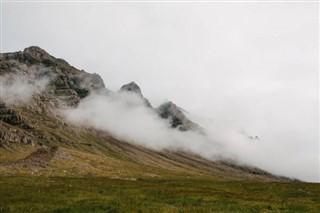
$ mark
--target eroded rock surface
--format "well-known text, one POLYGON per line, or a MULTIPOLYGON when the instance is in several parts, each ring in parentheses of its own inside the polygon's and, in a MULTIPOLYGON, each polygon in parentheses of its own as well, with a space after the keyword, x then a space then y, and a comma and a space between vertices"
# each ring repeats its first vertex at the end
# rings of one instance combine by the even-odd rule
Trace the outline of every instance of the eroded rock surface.
POLYGON ((182 109, 176 106, 174 103, 170 102, 167 102, 161 105, 156 109, 161 118, 168 119, 170 120, 171 125, 173 128, 177 128, 182 131, 186 131, 191 130, 200 131, 200 126, 188 119, 182 111, 182 109))

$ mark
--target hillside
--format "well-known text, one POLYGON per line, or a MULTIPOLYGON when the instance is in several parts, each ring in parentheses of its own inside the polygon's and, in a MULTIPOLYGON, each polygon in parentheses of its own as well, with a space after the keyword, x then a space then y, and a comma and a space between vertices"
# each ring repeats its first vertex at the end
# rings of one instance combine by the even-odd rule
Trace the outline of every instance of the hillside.
POLYGON ((255 167, 238 163, 232 159, 218 158, 211 160, 189 150, 164 148, 156 149, 135 143, 112 132, 90 125, 90 119, 80 125, 67 119, 66 110, 77 109, 93 95, 115 99, 119 97, 134 97, 137 102, 125 102, 126 107, 133 108, 145 107, 143 109, 163 120, 173 132, 194 132, 203 136, 206 132, 201 126, 188 119, 183 110, 171 102, 165 103, 155 109, 142 94, 140 87, 134 82, 125 85, 117 92, 110 91, 98 74, 91 74, 73 67, 63 60, 53 57, 39 47, 30 47, 21 52, 3 53, 0 57, 0 74, 2 86, 0 105, 0 162, 1 204, 0 212, 163 212, 175 212, 246 211, 275 210, 289 212, 296 209, 314 212, 320 206, 317 204, 319 187, 293 181, 287 178, 274 175, 255 167), (285 197, 290 197, 292 193, 297 195, 296 199, 284 201, 285 197), (277 191, 278 195, 270 197, 271 191, 277 191), (301 204, 296 205, 295 200, 300 198, 301 204), (30 192, 30 186, 36 190, 30 192), (249 201, 256 198, 253 202, 249 201))
MULTIPOLYGON (((105 88, 104 83, 99 75, 86 73, 85 71, 76 69, 63 60, 55 58, 38 47, 30 47, 21 52, 1 54, 1 75, 6 85, 18 78, 24 81, 28 80, 28 84, 37 85, 40 80, 47 79, 47 83, 42 89, 38 88, 30 95, 30 99, 22 103, 18 99, 11 103, 7 103, 4 96, 0 110, 1 164, 1 174, 6 175, 20 173, 28 174, 61 175, 71 175, 75 176, 89 174, 101 176, 117 176, 132 177, 176 175, 211 176, 226 179, 240 179, 244 178, 282 180, 277 177, 256 168, 247 167, 221 161, 214 162, 191 153, 182 151, 172 151, 168 150, 156 151, 115 139, 110 133, 83 126, 72 125, 64 120, 57 110, 66 107, 76 107, 86 97, 91 93, 95 92, 107 94, 112 92, 105 88)), ((184 131, 198 128, 196 124, 189 120, 172 102, 160 106, 157 110, 162 118, 167 119, 172 116, 172 127, 184 131)), ((140 87, 133 82, 122 87, 120 91, 136 93, 141 96, 148 107, 152 107, 148 100, 143 97, 140 87)))

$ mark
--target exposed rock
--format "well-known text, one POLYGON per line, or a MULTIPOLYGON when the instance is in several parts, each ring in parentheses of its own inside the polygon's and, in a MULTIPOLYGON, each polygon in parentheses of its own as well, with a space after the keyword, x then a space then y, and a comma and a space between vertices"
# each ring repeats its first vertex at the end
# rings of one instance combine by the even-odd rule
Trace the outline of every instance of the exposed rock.
POLYGON ((10 74, 10 76, 19 76, 29 80, 30 82, 45 78, 49 80, 49 83, 45 91, 39 94, 39 98, 49 107, 77 106, 81 98, 88 96, 92 92, 98 91, 105 88, 103 81, 98 74, 91 74, 75 68, 62 59, 58 59, 50 55, 42 49, 35 46, 26 48, 23 52, 5 53, 0 55, 0 75, 10 74))
POLYGON ((32 137, 26 136, 22 133, 18 131, 19 132, 5 131, 0 131, 0 147, 9 147, 13 144, 19 145, 20 144, 30 145, 34 146, 36 144, 35 141, 31 138, 32 137))
POLYGON ((19 126, 20 128, 27 129, 31 129, 35 128, 31 125, 30 125, 14 110, 6 107, 5 103, 0 101, 0 121, 2 121, 8 124, 15 126, 19 126))
MULTIPOLYGON (((201 127, 197 124, 189 120, 184 114, 181 109, 171 102, 168 102, 163 104, 156 109, 155 109, 158 114, 159 114, 161 118, 165 119, 169 119, 171 124, 171 127, 179 129, 181 131, 186 131, 191 130, 198 131, 202 133, 203 133, 203 131, 201 127)), ((132 92, 142 97, 148 107, 152 107, 150 103, 147 99, 143 97, 140 87, 134 82, 132 82, 122 86, 120 90, 122 92, 132 92)))
POLYGON ((32 46, 25 49, 24 48, 23 54, 23 58, 25 61, 23 62, 28 62, 31 64, 42 63, 49 66, 51 65, 55 65, 56 61, 54 57, 48 54, 47 52, 40 48, 36 46, 32 46))
POLYGON ((202 132, 202 131, 199 125, 189 120, 182 111, 182 110, 173 103, 171 102, 166 102, 158 107, 156 110, 158 114, 159 114, 161 118, 168 119, 170 120, 171 126, 173 128, 177 128, 182 131, 184 131, 193 130, 202 132))
POLYGON ((134 82, 131 82, 131 83, 123 85, 120 90, 121 91, 128 91, 136 93, 142 96, 141 90, 139 86, 134 82))
POLYGON ((149 100, 144 97, 143 96, 140 88, 133 80, 131 83, 123 85, 120 89, 120 92, 130 92, 134 93, 138 95, 143 99, 145 104, 147 105, 145 106, 152 108, 152 106, 149 101, 149 100))

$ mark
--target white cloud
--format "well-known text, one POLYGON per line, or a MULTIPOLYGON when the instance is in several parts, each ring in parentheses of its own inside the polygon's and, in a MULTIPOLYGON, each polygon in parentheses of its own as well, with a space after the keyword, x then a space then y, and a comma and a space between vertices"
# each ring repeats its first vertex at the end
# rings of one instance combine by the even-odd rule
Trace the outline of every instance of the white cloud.
POLYGON ((11 75, 7 74, 9 75, 1 75, 0 78, 0 100, 4 101, 7 104, 21 104, 29 101, 35 93, 40 93, 45 89, 49 82, 49 78, 47 77, 35 80, 34 78, 30 78, 30 76, 24 75, 11 75))
POLYGON ((224 158, 225 159, 231 158, 243 164, 247 164, 259 167, 275 174, 296 178, 301 178, 311 181, 318 181, 317 174, 317 156, 310 154, 311 150, 308 148, 302 151, 303 144, 290 146, 290 141, 296 137, 300 138, 300 133, 286 132, 276 132, 277 126, 272 126, 268 129, 270 133, 265 131, 265 128, 246 126, 237 122, 238 118, 224 119, 220 121, 214 121, 209 119, 205 119, 188 114, 188 116, 205 128, 206 136, 192 131, 183 132, 170 128, 168 121, 160 118, 153 109, 146 107, 140 96, 130 92, 128 93, 122 92, 120 93, 114 93, 108 96, 95 94, 90 96, 83 100, 77 108, 68 109, 63 111, 64 116, 68 121, 78 125, 90 126, 102 130, 107 131, 117 138, 153 149, 160 150, 166 149, 179 150, 187 150, 213 160, 224 158), (279 141, 283 140, 283 143, 273 144, 273 140, 279 141), (254 137, 257 135, 260 139, 251 139, 250 136, 254 137), (294 168, 287 166, 293 164, 294 168))

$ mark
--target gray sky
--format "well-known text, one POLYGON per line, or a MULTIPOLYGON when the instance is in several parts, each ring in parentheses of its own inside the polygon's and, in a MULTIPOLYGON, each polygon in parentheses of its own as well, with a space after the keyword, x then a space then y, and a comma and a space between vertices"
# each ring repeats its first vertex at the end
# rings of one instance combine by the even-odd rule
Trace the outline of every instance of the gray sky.
POLYGON ((319 181, 319 101, 319 60, 319 3, 247 3, 243 2, 233 3, 176 3, 170 2, 162 3, 23 3, 3 2, 2 15, 2 52, 23 50, 26 46, 37 45, 56 57, 63 58, 75 67, 100 74, 110 90, 117 90, 124 84, 134 80, 139 84, 144 94, 155 107, 165 100, 170 100, 192 113, 245 132, 250 135, 259 135, 262 139, 267 156, 265 160, 272 158, 278 166, 260 164, 266 168, 276 173, 289 175, 311 181, 319 181))

